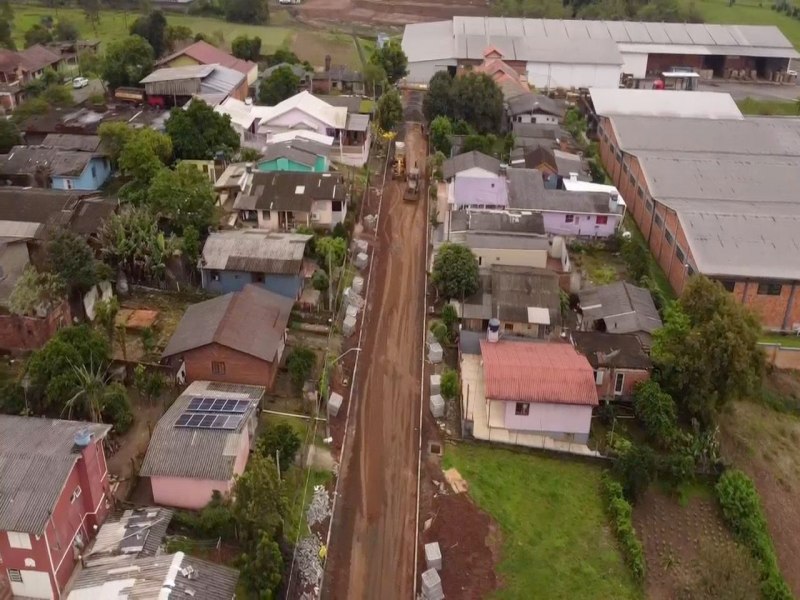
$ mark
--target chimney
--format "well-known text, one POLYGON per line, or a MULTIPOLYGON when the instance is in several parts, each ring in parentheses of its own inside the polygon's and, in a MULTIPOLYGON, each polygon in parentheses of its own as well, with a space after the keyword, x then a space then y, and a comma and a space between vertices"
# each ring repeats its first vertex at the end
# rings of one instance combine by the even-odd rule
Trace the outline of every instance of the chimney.
POLYGON ((497 343, 499 340, 500 322, 498 318, 493 318, 489 320, 487 332, 487 342, 492 343, 497 343))
POLYGON ((576 172, 571 172, 570 171, 569 176, 570 181, 578 181, 578 173, 576 172))
POLYGON ((248 162, 245 166, 246 172, 247 173, 249 174, 253 172, 253 163, 248 162))
POLYGON ((330 71, 331 67, 331 62, 332 58, 330 54, 326 54, 324 59, 325 71, 326 73, 330 71))
POLYGON ((609 211, 613 213, 618 212, 619 204, 619 195, 613 192, 609 194, 609 211))

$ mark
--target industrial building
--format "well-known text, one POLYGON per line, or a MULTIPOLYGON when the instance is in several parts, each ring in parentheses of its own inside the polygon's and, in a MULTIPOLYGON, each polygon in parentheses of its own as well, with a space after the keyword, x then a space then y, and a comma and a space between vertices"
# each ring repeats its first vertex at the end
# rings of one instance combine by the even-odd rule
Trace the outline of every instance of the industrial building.
POLYGON ((774 80, 776 73, 786 73, 791 58, 800 58, 790 41, 774 26, 766 26, 534 19, 491 17, 455 17, 451 20, 406 25, 401 46, 408 57, 409 83, 427 83, 434 72, 481 64, 485 49, 492 46, 502 53, 505 62, 527 76, 528 82, 537 88, 618 87, 623 72, 638 80, 657 75, 673 67, 687 67, 709 77, 724 77, 732 72, 756 73, 759 78, 774 80))

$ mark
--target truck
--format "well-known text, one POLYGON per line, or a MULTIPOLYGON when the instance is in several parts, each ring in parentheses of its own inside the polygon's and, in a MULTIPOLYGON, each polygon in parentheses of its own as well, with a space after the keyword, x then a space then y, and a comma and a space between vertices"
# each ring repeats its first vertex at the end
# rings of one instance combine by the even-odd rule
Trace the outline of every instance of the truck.
POLYGON ((419 192, 419 170, 416 166, 408 170, 408 174, 406 182, 406 186, 404 194, 404 201, 415 202, 418 200, 419 192))
POLYGON ((405 143, 397 141, 395 143, 395 151, 394 160, 392 164, 393 168, 393 178, 402 180, 406 174, 405 143))

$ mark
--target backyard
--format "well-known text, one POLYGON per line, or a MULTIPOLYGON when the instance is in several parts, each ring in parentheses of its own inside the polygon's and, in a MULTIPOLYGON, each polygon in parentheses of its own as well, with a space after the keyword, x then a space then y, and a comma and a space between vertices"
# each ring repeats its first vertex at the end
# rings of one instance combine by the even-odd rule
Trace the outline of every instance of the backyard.
MULTIPOLYGON (((313 32, 299 28, 285 11, 272 9, 271 25, 263 26, 233 23, 218 19, 187 15, 166 13, 169 25, 189 27, 194 34, 203 33, 220 47, 229 48, 232 40, 241 35, 258 36, 262 41, 262 54, 272 54, 279 48, 286 48, 293 51, 303 60, 307 60, 314 65, 323 65, 326 53, 331 55, 333 64, 345 64, 352 67, 360 67, 360 61, 353 37, 348 34, 313 32)), ((137 12, 103 11, 96 32, 86 20, 82 10, 75 8, 51 8, 14 4, 14 38, 19 48, 23 47, 25 31, 46 16, 51 16, 55 19, 67 19, 75 25, 84 39, 96 39, 102 42, 101 53, 109 42, 125 37, 132 23, 141 15, 137 12)))
POLYGON ((497 572, 500 587, 493 597, 500 599, 519 599, 537 597, 546 589, 546 597, 575 600, 602 598, 641 598, 642 594, 623 560, 609 527, 600 496, 600 468, 592 465, 472 445, 448 445, 445 449, 443 469, 455 468, 469 485, 469 494, 478 507, 498 523, 501 531, 500 557, 497 572))

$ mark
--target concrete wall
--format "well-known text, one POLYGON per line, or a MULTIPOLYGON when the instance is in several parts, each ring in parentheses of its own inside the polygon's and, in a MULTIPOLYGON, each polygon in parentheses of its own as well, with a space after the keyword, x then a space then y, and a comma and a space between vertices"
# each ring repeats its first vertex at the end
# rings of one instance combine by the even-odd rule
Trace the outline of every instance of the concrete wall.
POLYGON ((622 66, 622 72, 631 74, 636 78, 645 78, 647 70, 648 54, 622 52, 623 65, 622 66))
POLYGON ((621 219, 621 215, 608 215, 606 224, 597 224, 597 215, 564 213, 563 212, 542 212, 546 233, 552 235, 606 237, 613 235, 621 219), (572 222, 567 222, 567 215, 572 215, 572 222))
MULTIPOLYGON (((503 402, 504 422, 507 429, 514 430, 576 434, 588 434, 590 430, 592 410, 592 406, 529 402, 529 414, 525 416, 515 414, 516 402, 503 402)), ((497 402, 491 400, 492 405, 497 402)))
POLYGON ((766 353, 767 361, 777 368, 782 369, 800 370, 800 348, 794 348, 786 347, 776 344, 758 344, 766 353))
POLYGON ((428 84, 430 80, 437 71, 446 71, 448 67, 456 68, 458 62, 454 59, 440 59, 435 60, 409 62, 408 67, 409 72, 406 78, 407 82, 414 84, 428 84))
POLYGON ((105 182, 111 174, 111 166, 110 161, 106 158, 95 158, 90 160, 86 167, 80 176, 76 177, 68 177, 52 176, 52 188, 62 190, 81 190, 94 191, 99 189, 105 182))
MULTIPOLYGON (((602 373, 602 379, 601 383, 597 385, 598 396, 601 398, 610 398, 619 397, 628 398, 632 396, 635 387, 639 382, 647 381, 650 377, 650 373, 645 370, 617 369, 604 367, 597 370, 602 373), (624 377, 622 393, 619 395, 615 394, 615 382, 617 373, 622 373, 624 377)), ((596 376, 595 381, 598 381, 596 376)))
POLYGON ((71 322, 71 315, 69 304, 65 301, 44 318, 27 317, 11 314, 0 314, 0 350, 11 352, 34 350, 42 347, 61 327, 68 326, 71 322))
POLYGON ((471 248, 477 258, 480 266, 504 265, 511 266, 521 266, 541 268, 546 268, 547 264, 548 250, 543 250, 497 249, 477 248, 471 248))
POLYGON ((538 89, 593 87, 608 88, 616 89, 619 85, 620 76, 622 71, 620 65, 597 65, 529 62, 527 66, 528 82, 538 89))
POLYGON ((245 285, 252 283, 261 284, 264 288, 289 298, 298 299, 302 291, 303 279, 300 275, 259 274, 240 271, 215 271, 216 280, 209 269, 202 269, 201 273, 203 288, 211 292, 221 294, 242 290, 245 285))
POLYGON ((521 123, 551 124, 558 124, 559 120, 558 117, 547 114, 522 114, 514 117, 512 122, 521 123))
POLYGON ((194 349, 172 358, 171 362, 177 366, 183 359, 186 369, 187 384, 197 380, 217 381, 221 382, 264 386, 270 390, 273 384, 282 353, 282 347, 278 352, 274 362, 269 362, 218 344, 209 345, 194 349), (222 363, 224 373, 215 373, 211 363, 222 363))

